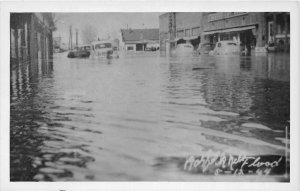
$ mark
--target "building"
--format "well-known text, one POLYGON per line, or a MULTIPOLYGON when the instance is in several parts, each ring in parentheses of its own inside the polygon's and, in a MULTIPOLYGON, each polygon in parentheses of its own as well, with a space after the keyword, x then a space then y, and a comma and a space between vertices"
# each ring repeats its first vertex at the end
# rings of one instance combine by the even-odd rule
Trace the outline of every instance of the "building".
POLYGON ((143 51, 148 47, 154 47, 158 48, 159 46, 159 29, 122 29, 121 31, 119 44, 120 48, 120 50, 133 51, 143 51))
POLYGON ((197 48, 200 42, 200 37, 203 29, 202 24, 202 13, 198 12, 182 12, 176 13, 165 13, 159 16, 159 23, 160 31, 159 29, 161 51, 165 51, 169 52, 170 50, 175 48, 176 45, 182 43, 189 42, 195 47, 193 48, 197 48))
POLYGON ((200 42, 209 42, 214 44, 218 41, 223 40, 233 40, 240 44, 242 49, 260 51, 265 50, 265 46, 271 43, 275 43, 279 51, 289 51, 289 45, 290 17, 289 13, 275 12, 276 13, 254 12, 205 12, 201 13, 166 13, 159 16, 160 32, 160 42, 161 50, 168 52, 172 49, 179 43, 184 43, 188 41, 193 44, 195 49, 196 49, 200 42))
POLYGON ((288 12, 274 12, 270 13, 266 13, 267 31, 267 36, 268 42, 277 44, 276 45, 279 52, 280 51, 289 52, 290 48, 290 13, 288 12))
POLYGON ((26 62, 34 60, 44 59, 48 59, 52 57, 53 53, 53 46, 52 31, 55 30, 52 14, 48 13, 11 13, 10 18, 10 53, 11 64, 22 62, 26 62))

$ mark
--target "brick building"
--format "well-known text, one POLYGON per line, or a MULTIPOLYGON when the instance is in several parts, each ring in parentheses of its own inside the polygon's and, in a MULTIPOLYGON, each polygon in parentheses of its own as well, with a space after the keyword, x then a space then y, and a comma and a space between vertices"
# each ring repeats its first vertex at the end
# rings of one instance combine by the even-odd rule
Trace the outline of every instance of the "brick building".
POLYGON ((160 29, 160 42, 161 50, 167 52, 175 47, 179 43, 188 41, 192 43, 195 50, 200 42, 210 42, 214 44, 218 41, 223 40, 236 40, 241 46, 241 48, 254 49, 258 51, 264 50, 266 45, 274 42, 278 48, 279 51, 289 51, 290 35, 289 36, 290 20, 289 13, 275 12, 276 13, 254 12, 205 12, 201 13, 167 13, 160 15, 159 19, 160 29))

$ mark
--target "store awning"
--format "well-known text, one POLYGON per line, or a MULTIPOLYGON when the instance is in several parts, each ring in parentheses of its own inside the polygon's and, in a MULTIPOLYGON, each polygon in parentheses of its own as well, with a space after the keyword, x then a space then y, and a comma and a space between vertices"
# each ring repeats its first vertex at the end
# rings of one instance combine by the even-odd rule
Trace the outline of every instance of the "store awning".
POLYGON ((219 30, 211 31, 203 32, 203 35, 206 35, 218 33, 222 33, 233 32, 242 31, 254 29, 257 27, 253 25, 253 26, 242 27, 227 29, 219 30))
POLYGON ((199 36, 192 36, 188 37, 183 37, 184 40, 193 40, 199 38, 199 36))
POLYGON ((182 37, 178 37, 173 40, 175 41, 177 41, 184 38, 182 37))

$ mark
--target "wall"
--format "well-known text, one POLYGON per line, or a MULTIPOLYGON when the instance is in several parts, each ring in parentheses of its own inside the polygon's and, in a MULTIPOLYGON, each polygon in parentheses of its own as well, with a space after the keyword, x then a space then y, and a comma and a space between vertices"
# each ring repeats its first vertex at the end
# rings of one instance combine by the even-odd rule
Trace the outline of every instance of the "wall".
POLYGON ((136 51, 136 44, 125 44, 124 49, 124 50, 128 51, 126 50, 131 51, 136 51), (132 49, 133 50, 128 50, 128 47, 131 47, 132 49))
POLYGON ((202 13, 198 12, 178 12, 180 13, 176 13, 176 31, 184 31, 184 36, 195 36, 200 34, 201 33, 202 23, 202 13), (195 28, 200 28, 200 31, 197 33, 199 34, 192 34, 192 29, 195 28), (189 31, 191 32, 188 32, 189 31))

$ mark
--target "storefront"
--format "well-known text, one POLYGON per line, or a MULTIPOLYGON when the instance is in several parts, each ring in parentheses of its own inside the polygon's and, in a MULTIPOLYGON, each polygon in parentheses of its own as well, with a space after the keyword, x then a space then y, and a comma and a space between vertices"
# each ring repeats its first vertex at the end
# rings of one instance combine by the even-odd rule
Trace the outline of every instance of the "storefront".
POLYGON ((249 26, 239 27, 234 28, 218 30, 210 31, 205 31, 203 34, 203 38, 205 42, 209 42, 210 43, 215 44, 219 41, 230 40, 234 41, 241 46, 241 50, 247 49, 249 51, 255 47, 256 46, 256 42, 257 26, 253 25, 249 26))

